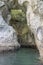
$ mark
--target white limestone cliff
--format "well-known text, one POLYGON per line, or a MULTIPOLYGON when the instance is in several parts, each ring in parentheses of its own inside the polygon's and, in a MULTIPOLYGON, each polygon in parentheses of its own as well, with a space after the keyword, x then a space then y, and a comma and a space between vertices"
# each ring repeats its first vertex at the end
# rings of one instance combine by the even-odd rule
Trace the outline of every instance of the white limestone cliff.
MULTIPOLYGON (((3 51, 8 50, 12 50, 16 49, 20 47, 20 45, 17 40, 17 35, 15 29, 12 28, 14 27, 9 26, 5 21, 2 16, 2 11, 0 9, 0 52, 3 51)), ((4 2, 0 1, 0 5, 1 3, 0 7, 2 7, 4 4, 4 2)))
POLYGON ((21 6, 25 1, 29 2, 27 3, 27 7, 26 16, 27 20, 27 24, 30 28, 31 32, 34 34, 36 45, 39 51, 40 57, 43 58, 43 44, 42 39, 43 41, 43 35, 42 37, 43 32, 40 32, 40 30, 43 31, 43 1, 42 0, 18 0, 18 2, 21 6))

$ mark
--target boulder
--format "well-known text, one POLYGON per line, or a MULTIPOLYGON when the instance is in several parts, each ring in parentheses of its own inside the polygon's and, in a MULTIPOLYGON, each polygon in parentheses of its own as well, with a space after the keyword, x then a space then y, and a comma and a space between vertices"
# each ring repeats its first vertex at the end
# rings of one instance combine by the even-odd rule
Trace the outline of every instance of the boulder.
POLYGON ((17 35, 15 30, 10 26, 6 23, 5 22, 1 15, 0 16, 0 51, 1 51, 5 50, 3 51, 7 50, 11 50, 14 49, 12 50, 19 48, 20 46, 20 45, 17 41, 17 35))

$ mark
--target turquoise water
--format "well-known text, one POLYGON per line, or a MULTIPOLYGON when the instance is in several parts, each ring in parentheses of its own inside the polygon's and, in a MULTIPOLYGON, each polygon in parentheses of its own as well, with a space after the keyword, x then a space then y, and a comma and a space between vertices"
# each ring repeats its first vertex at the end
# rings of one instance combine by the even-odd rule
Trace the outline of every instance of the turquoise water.
POLYGON ((4 54, 0 54, 0 65, 37 65, 37 64, 39 60, 38 57, 39 59, 39 55, 37 51, 38 50, 35 50, 27 48, 28 49, 24 48, 21 48, 21 49, 15 52, 8 53, 4 54))

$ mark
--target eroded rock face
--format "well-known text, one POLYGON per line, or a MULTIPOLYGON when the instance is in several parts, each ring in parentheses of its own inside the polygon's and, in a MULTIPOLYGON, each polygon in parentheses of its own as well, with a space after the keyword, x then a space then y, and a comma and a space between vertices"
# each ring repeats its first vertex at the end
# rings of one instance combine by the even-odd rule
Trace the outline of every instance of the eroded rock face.
POLYGON ((41 41, 42 44, 43 42, 43 26, 40 26, 37 30, 37 37, 39 41, 41 41))
POLYGON ((0 8, 1 14, 6 22, 7 23, 9 24, 9 22, 11 18, 7 5, 4 3, 6 2, 0 1, 0 8))
POLYGON ((42 53, 43 52, 43 48, 42 45, 43 45, 41 41, 42 41, 42 35, 43 33, 40 32, 43 31, 42 27, 43 27, 43 0, 18 0, 18 3, 22 5, 26 1, 29 3, 27 4, 26 18, 27 18, 27 25, 30 27, 32 33, 33 32, 35 39, 35 41, 41 57, 43 57, 43 53, 42 53), (37 33, 38 28, 40 28, 39 32, 37 33), (38 38, 37 37, 38 36, 38 38), (41 27, 41 28, 40 27, 41 27), (40 38, 41 37, 41 38, 40 38), (38 40, 39 39, 39 40, 38 40))
POLYGON ((34 36, 33 35, 28 27, 25 14, 20 8, 20 10, 16 10, 15 9, 11 10, 11 16, 13 21, 10 21, 10 25, 14 27, 12 28, 15 28, 17 32, 18 36, 18 40, 21 45, 27 46, 31 45, 30 46, 34 45, 35 47, 35 44, 33 40, 34 40, 34 36))
POLYGON ((30 28, 31 27, 33 31, 38 28, 38 27, 42 25, 43 12, 43 1, 41 0, 31 0, 33 1, 30 0, 18 0, 18 3, 21 4, 22 4, 26 1, 28 2, 27 7, 26 15, 27 19, 27 23, 29 27, 30 24, 30 28), (41 20, 41 21, 40 22, 40 20, 41 20), (31 21, 31 22, 30 23, 30 21, 31 21))
POLYGON ((9 9, 13 8, 14 6, 14 0, 0 0, 6 3, 5 4, 8 8, 9 9))
POLYGON ((8 50, 12 50, 16 49, 20 47, 20 45, 17 41, 17 35, 15 30, 10 26, 6 23, 6 20, 9 22, 7 19, 8 17, 9 19, 8 15, 8 11, 9 12, 7 8, 8 7, 6 7, 4 2, 0 1, 0 51, 1 51, 5 50, 3 51, 8 50), (3 13, 7 15, 4 16, 8 16, 4 19, 6 19, 5 21, 2 16, 3 16, 3 13), (5 8, 6 8, 6 9, 5 10, 5 8), (6 14, 6 12, 7 12, 7 13, 6 14))
POLYGON ((10 11, 13 7, 14 5, 14 1, 12 0, 0 0, 0 9, 2 13, 2 15, 5 21, 9 24, 9 22, 11 18, 10 11))
POLYGON ((15 49, 20 47, 19 43, 17 41, 17 35, 15 30, 10 26, 6 23, 5 22, 1 15, 0 16, 0 51, 5 50, 10 50, 15 49))
POLYGON ((0 0, 0 7, 4 6, 5 5, 3 1, 2 3, 0 0))

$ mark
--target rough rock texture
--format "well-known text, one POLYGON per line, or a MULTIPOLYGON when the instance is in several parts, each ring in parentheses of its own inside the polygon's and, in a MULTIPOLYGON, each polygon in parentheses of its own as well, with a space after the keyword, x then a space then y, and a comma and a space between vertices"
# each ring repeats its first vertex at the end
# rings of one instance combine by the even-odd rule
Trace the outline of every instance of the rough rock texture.
POLYGON ((5 22, 7 22, 8 25, 10 20, 10 25, 14 27, 14 29, 16 30, 18 37, 18 40, 21 45, 28 45, 29 46, 29 45, 35 45, 35 43, 34 43, 34 35, 31 33, 30 29, 28 28, 28 26, 27 26, 27 20, 26 20, 26 17, 25 14, 26 12, 25 11, 26 11, 25 4, 23 6, 21 6, 18 4, 17 0, 16 1, 15 0, 0 0, 0 3, 2 3, 0 7, 0 9, 2 13, 3 18, 4 18, 5 22), (4 2, 2 3, 2 2, 4 2), (4 4, 3 4, 4 3, 4 4), (11 15, 10 15, 11 14, 11 15))
POLYGON ((0 51, 5 50, 10 50, 15 49, 20 47, 19 43, 17 41, 17 36, 16 32, 12 27, 7 24, 6 24, 1 15, 0 16, 0 51))
POLYGON ((0 48, 3 47, 2 50, 7 50, 14 49, 21 46, 19 44, 17 41, 17 36, 16 32, 12 27, 7 24, 6 24, 1 15, 0 16, 0 48))
MULTIPOLYGON (((16 49, 20 47, 20 45, 17 41, 17 35, 15 30, 10 26, 6 23, 2 16, 3 9, 5 4, 4 2, 0 1, 0 9, 1 7, 0 12, 0 51, 11 50, 12 50, 16 49), (2 7, 3 7, 3 8, 2 9, 2 7)), ((6 15, 7 10, 5 13, 6 15)), ((9 21, 8 20, 8 22, 9 22, 9 21)))
POLYGON ((43 57, 43 47, 42 47, 42 42, 41 42, 43 39, 42 39, 42 33, 40 33, 40 31, 43 31, 42 27, 43 27, 43 0, 18 0, 18 3, 22 5, 24 1, 24 2, 27 1, 29 3, 27 4, 27 11, 26 10, 27 24, 28 24, 28 26, 30 26, 30 30, 31 30, 31 32, 33 32, 35 38, 35 41, 41 57, 43 57), (40 30, 37 35, 37 30, 40 28, 40 30), (37 39, 40 38, 40 40, 37 39), (41 36, 41 39, 40 36, 41 36), (37 37, 38 36, 38 38, 37 37), (41 27, 41 28, 40 27, 41 27), (40 33, 40 34, 39 33, 40 33), (39 34, 39 35, 38 34, 39 34))
POLYGON ((13 8, 14 4, 14 0, 0 0, 3 1, 8 8, 9 9, 13 8))
POLYGON ((24 12, 20 9, 17 10, 13 9, 11 11, 11 16, 12 20, 10 21, 10 25, 14 27, 17 32, 18 36, 18 40, 21 45, 27 46, 31 45, 35 45, 33 39, 34 41, 34 37, 27 25, 26 17, 24 12))
POLYGON ((0 10, 3 17, 7 24, 8 22, 8 25, 11 18, 10 13, 8 9, 7 4, 4 3, 6 2, 0 1, 0 10))

